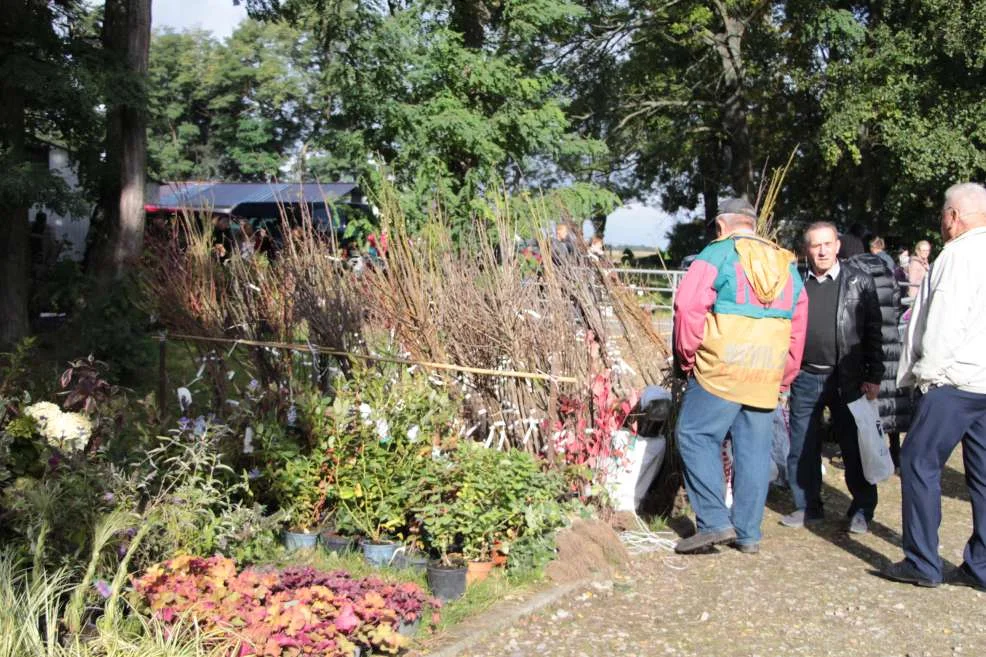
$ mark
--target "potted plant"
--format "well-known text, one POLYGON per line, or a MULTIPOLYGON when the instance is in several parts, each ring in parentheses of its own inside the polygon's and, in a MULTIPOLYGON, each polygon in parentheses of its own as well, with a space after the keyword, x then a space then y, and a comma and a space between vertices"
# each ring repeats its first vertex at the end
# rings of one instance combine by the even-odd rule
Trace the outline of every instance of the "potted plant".
POLYGON ((446 602, 460 597, 465 592, 467 567, 462 555, 456 555, 452 551, 457 542, 461 526, 461 506, 455 502, 459 489, 457 482, 460 475, 458 464, 445 457, 426 461, 419 477, 419 485, 414 503, 415 517, 421 526, 426 543, 440 557, 427 565, 427 580, 434 595, 446 602))
POLYGON ((404 449, 390 449, 389 445, 373 438, 368 438, 361 443, 352 458, 337 469, 335 494, 338 500, 338 523, 352 527, 363 535, 362 547, 366 560, 375 565, 388 565, 400 544, 392 538, 406 523, 408 491, 405 473, 411 459, 404 449))
POLYGON ((283 538, 285 547, 290 550, 315 548, 318 537, 318 532, 326 500, 326 483, 321 475, 321 468, 318 459, 297 454, 294 458, 284 459, 275 466, 268 468, 267 476, 270 483, 270 492, 276 503, 284 513, 287 523, 283 538))
POLYGON ((495 499, 491 503, 492 508, 480 510, 473 504, 467 504, 471 508, 464 509, 460 516, 462 520, 460 527, 463 557, 467 560, 467 585, 484 580, 489 574, 494 565, 492 558, 494 540, 500 529, 503 515, 495 506, 495 499))

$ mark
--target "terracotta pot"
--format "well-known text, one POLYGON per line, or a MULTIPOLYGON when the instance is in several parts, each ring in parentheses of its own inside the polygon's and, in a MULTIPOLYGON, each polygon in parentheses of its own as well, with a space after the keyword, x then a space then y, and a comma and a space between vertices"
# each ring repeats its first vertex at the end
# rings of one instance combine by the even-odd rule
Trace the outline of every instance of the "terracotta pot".
POLYGON ((508 555, 500 550, 501 544, 495 542, 491 556, 494 567, 506 567, 508 559, 508 555))
POLYGON ((492 561, 470 561, 467 566, 467 574, 466 579, 467 585, 482 581, 487 578, 494 565, 492 561))

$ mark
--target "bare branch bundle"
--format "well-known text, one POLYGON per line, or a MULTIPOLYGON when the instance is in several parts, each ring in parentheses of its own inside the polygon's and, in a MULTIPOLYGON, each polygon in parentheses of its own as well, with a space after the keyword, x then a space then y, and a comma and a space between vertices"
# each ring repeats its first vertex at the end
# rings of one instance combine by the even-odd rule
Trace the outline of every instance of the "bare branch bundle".
POLYGON ((756 205, 759 209, 757 225, 757 234, 766 239, 776 241, 779 229, 774 224, 774 211, 777 199, 783 186, 784 180, 797 152, 796 145, 784 166, 780 168, 774 168, 765 191, 762 185, 759 191, 756 205))
MULTIPOLYGON (((492 195, 484 211, 475 215, 465 229, 466 237, 455 243, 445 216, 436 207, 422 230, 411 235, 392 193, 386 190, 380 201, 389 243, 385 268, 373 273, 371 310, 380 324, 393 328, 397 342, 415 359, 447 362, 496 370, 517 369, 556 376, 569 375, 586 382, 600 370, 610 373, 624 392, 640 384, 633 371, 648 382, 662 379, 668 349, 628 292, 604 270, 592 263, 581 248, 562 254, 544 231, 551 217, 565 216, 564 208, 548 208, 543 198, 516 200, 505 194, 492 195), (518 235, 532 235, 541 263, 530 262, 518 246, 518 235), (634 358, 621 357, 620 350, 634 353, 634 358)), ((560 396, 586 399, 587 385, 565 385, 487 377, 460 376, 451 381, 462 389, 478 432, 537 452, 551 449, 543 428, 555 417, 560 396)))

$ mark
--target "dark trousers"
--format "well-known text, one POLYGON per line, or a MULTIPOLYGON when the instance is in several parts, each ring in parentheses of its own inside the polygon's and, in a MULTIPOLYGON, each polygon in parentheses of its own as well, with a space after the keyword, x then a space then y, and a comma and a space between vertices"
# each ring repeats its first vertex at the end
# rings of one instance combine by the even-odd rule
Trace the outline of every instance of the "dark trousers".
POLYGON ((942 564, 938 552, 938 532, 941 521, 941 479, 943 468, 957 444, 962 441, 964 467, 973 511, 973 533, 965 548, 964 561, 980 581, 986 582, 986 395, 964 392, 948 385, 929 390, 917 403, 915 414, 901 449, 901 466, 903 546, 906 557, 924 576, 936 582, 942 581, 942 564))
POLYGON ((839 391, 837 373, 819 374, 801 371, 792 383, 789 400, 791 433, 790 437, 791 449, 787 461, 789 482, 796 508, 804 510, 807 519, 824 517, 821 495, 821 453, 824 434, 822 423, 824 408, 829 407, 835 433, 839 441, 845 468, 845 482, 853 498, 846 515, 850 517, 861 509, 867 520, 872 519, 877 502, 877 487, 867 482, 863 474, 855 422, 847 404, 855 399, 844 399, 839 391))

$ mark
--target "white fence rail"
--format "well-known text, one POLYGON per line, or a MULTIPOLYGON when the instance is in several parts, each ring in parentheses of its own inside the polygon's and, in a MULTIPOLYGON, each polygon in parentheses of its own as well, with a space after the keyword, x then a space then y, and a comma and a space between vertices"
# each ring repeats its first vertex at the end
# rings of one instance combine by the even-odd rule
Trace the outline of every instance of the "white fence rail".
POLYGON ((677 290, 686 271, 680 270, 634 269, 619 268, 614 270, 619 276, 622 282, 635 292, 664 294, 671 297, 666 303, 659 297, 652 303, 652 308, 665 310, 672 313, 677 290))

